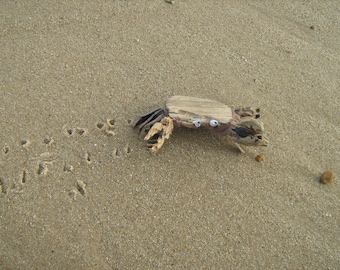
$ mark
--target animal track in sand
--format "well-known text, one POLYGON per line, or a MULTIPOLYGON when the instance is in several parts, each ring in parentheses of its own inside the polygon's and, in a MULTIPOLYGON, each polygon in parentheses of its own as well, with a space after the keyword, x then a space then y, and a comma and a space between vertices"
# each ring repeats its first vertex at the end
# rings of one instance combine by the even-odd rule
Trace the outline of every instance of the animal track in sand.
POLYGON ((113 118, 111 119, 107 119, 106 122, 98 122, 96 125, 96 127, 100 130, 104 131, 106 135, 112 136, 116 135, 115 119, 113 118))
POLYGON ((70 172, 74 170, 74 167, 71 165, 65 164, 64 166, 64 170, 63 168, 64 172, 70 172))
POLYGON ((25 184, 27 180, 27 172, 24 170, 22 170, 21 184, 25 184))
POLYGON ((91 154, 88 152, 86 152, 85 155, 85 159, 87 163, 87 164, 91 164, 92 163, 91 154))
POLYGON ((70 129, 66 129, 66 132, 68 136, 77 135, 82 136, 86 134, 87 132, 87 130, 83 128, 68 128, 70 129))
POLYGON ((23 139, 25 140, 21 140, 20 144, 22 147, 26 147, 25 148, 30 146, 31 144, 30 140, 29 140, 23 139))
MULTIPOLYGON (((73 171, 84 170, 84 163, 90 165, 95 169, 97 164, 112 160, 119 160, 130 155, 133 151, 129 144, 121 145, 117 144, 116 140, 107 139, 109 147, 106 142, 99 144, 98 139, 98 133, 89 132, 96 129, 108 136, 112 137, 116 135, 118 129, 116 119, 112 117, 101 122, 97 122, 94 129, 80 128, 64 128, 62 133, 51 136, 47 136, 39 142, 34 138, 23 138, 13 145, 6 143, 2 146, 0 154, 0 163, 3 167, 0 172, 0 194, 7 195, 11 193, 19 193, 24 192, 25 188, 36 182, 35 179, 42 178, 48 179, 56 175, 60 176, 61 173, 65 173, 66 179, 79 175, 73 171), (80 160, 69 160, 71 155, 66 154, 63 156, 61 149, 75 153, 80 150, 79 143, 81 143, 85 149, 83 151, 83 156, 78 156, 80 160), (92 147, 86 149, 86 142, 98 142, 98 146, 94 143, 97 147, 94 151, 92 147), (79 138, 87 138, 78 143, 79 138), (66 135, 66 140, 62 137, 66 135)), ((76 182, 68 193, 71 196, 79 194, 83 196, 87 194, 86 185, 82 180, 75 179, 76 182)), ((132 123, 132 120, 127 120, 128 125, 132 123)))
POLYGON ((0 193, 7 194, 7 186, 4 180, 5 179, 0 178, 0 193))
POLYGON ((84 196, 86 193, 86 188, 85 190, 86 184, 81 180, 77 180, 76 183, 76 187, 80 194, 84 196))
POLYGON ((78 195, 82 195, 82 196, 86 195, 86 184, 81 180, 77 180, 75 183, 75 187, 70 190, 68 194, 71 199, 75 200, 77 199, 78 195))
POLYGON ((120 148, 114 147, 111 154, 112 158, 115 159, 125 155, 129 155, 133 150, 130 148, 129 144, 127 144, 122 148, 120 148))
POLYGON ((44 141, 45 144, 48 145, 53 145, 55 142, 53 138, 45 138, 44 141))
POLYGON ((46 162, 41 162, 40 164, 39 162, 39 167, 37 171, 37 174, 40 175, 47 175, 47 174, 49 170, 47 166, 49 164, 46 162))
POLYGON ((2 150, 5 155, 9 153, 10 149, 11 148, 7 145, 5 145, 2 150))

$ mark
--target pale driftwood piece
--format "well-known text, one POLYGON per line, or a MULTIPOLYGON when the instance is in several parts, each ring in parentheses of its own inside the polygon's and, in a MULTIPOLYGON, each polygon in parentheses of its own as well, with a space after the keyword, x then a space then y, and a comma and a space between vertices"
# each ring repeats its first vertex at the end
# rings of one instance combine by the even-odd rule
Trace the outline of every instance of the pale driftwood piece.
MULTIPOLYGON (((210 120, 215 119, 221 124, 225 124, 229 123, 233 116, 231 108, 224 104, 213 100, 198 98, 189 97, 181 96, 173 96, 168 99, 166 103, 166 108, 168 109, 170 117, 174 118, 177 117, 184 123, 183 119, 186 117, 188 120, 196 117, 202 120, 202 122, 207 121, 208 126, 210 120)), ((189 123, 192 124, 192 122, 189 123)))

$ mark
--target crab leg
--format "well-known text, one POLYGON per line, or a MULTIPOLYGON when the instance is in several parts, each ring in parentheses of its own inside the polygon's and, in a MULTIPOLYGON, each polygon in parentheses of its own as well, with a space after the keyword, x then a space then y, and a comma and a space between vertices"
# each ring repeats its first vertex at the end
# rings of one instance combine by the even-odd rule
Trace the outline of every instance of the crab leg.
POLYGON ((166 117, 166 111, 163 109, 157 109, 145 115, 140 117, 134 125, 134 127, 135 129, 138 125, 138 134, 146 127, 151 125, 156 122, 160 121, 165 115, 166 117))
POLYGON ((255 119, 260 118, 260 110, 259 108, 255 108, 255 109, 251 107, 247 107, 243 108, 235 109, 234 112, 242 117, 254 117, 255 119))

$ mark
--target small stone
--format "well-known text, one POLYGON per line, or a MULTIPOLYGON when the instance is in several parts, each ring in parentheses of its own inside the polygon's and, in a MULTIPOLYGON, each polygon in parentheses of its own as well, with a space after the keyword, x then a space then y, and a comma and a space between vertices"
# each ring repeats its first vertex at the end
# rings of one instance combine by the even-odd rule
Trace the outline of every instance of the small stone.
POLYGON ((316 28, 314 27, 316 26, 312 25, 311 24, 310 29, 314 30, 316 28))
POLYGON ((263 155, 257 155, 255 158, 256 161, 258 162, 262 162, 264 158, 263 155))
POLYGON ((320 182, 324 184, 326 184, 332 182, 335 177, 335 174, 331 171, 327 171, 323 173, 320 179, 320 182))

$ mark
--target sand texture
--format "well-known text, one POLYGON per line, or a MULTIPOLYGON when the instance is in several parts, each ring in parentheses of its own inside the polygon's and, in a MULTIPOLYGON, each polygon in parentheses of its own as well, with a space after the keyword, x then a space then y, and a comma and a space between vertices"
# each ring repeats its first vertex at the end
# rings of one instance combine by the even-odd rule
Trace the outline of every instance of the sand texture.
POLYGON ((340 261, 340 37, 340 1, 186 1, 176 0, 173 5, 162 1, 5 1, 1 2, 0 77, 0 269, 339 269, 340 261), (176 129, 160 151, 154 154, 145 150, 146 143, 131 127, 137 116, 162 106, 170 95, 182 95, 213 99, 233 107, 258 106, 270 143, 269 147, 246 147, 244 155, 226 138, 219 137, 206 130, 176 129), (322 184, 319 180, 321 174, 330 169, 336 176, 332 183, 322 184), (262 163, 255 160, 256 155, 264 155, 262 163))

